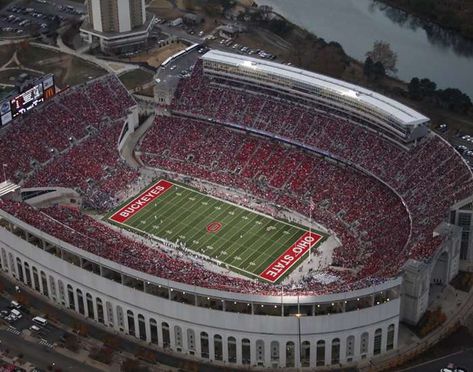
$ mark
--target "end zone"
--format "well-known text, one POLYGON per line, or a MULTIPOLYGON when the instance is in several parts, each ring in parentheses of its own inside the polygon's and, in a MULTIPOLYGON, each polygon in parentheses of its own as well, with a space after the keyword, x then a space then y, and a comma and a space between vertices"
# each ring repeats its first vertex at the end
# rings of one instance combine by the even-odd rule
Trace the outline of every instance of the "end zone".
POLYGON ((109 219, 119 223, 123 223, 133 216, 147 205, 170 189, 173 185, 172 183, 164 180, 160 180, 126 205, 118 211, 112 215, 109 219))
POLYGON ((260 274, 259 275, 261 278, 272 283, 276 282, 284 274, 314 246, 322 239, 321 235, 307 231, 289 248, 283 253, 260 274))

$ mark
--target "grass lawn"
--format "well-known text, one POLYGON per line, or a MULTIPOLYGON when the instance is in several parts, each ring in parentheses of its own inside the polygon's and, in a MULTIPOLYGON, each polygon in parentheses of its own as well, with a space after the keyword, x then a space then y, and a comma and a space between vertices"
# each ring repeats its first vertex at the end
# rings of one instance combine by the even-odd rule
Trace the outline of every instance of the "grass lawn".
POLYGON ((160 181, 133 200, 125 203, 114 213, 107 216, 109 222, 119 224, 123 227, 139 233, 143 233, 175 243, 209 258, 225 266, 234 271, 249 277, 276 283, 280 281, 306 257, 311 249, 316 249, 327 236, 320 231, 311 231, 312 235, 317 236, 311 247, 293 258, 290 265, 268 281, 267 269, 278 261, 309 233, 305 228, 282 221, 215 198, 174 182, 160 181), (119 213, 125 213, 138 200, 142 200, 149 190, 162 182, 167 183, 167 190, 132 214, 125 220, 120 220, 119 213))
POLYGON ((43 72, 44 74, 51 73, 55 75, 56 83, 59 87, 63 88, 68 85, 73 86, 106 74, 106 71, 100 67, 89 62, 67 54, 34 46, 29 46, 18 50, 18 59, 27 67, 43 72))
POLYGON ((29 75, 33 77, 38 77, 42 75, 40 75, 30 71, 19 69, 7 69, 9 70, 0 71, 0 83, 9 84, 13 84, 18 76, 23 73, 27 73, 29 75))
POLYGON ((119 76, 119 78, 123 83, 128 90, 134 89, 142 85, 151 81, 153 77, 153 74, 148 72, 141 69, 136 69, 125 73, 119 76))

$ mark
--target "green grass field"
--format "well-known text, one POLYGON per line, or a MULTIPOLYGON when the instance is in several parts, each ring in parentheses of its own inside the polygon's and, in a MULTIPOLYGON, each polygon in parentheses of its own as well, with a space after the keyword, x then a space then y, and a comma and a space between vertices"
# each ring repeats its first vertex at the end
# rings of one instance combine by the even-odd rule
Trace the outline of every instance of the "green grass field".
MULTIPOLYGON (((194 251, 227 265, 229 269, 252 278, 264 279, 260 275, 263 271, 304 235, 308 231, 300 226, 287 223, 209 196, 187 187, 174 183, 167 191, 152 201, 119 225, 136 232, 148 234, 174 243, 178 241, 190 250, 194 251)), ((299 260, 275 282, 279 281, 302 262, 305 257, 301 256, 299 260)), ((323 237, 311 249, 316 249, 327 236, 320 231, 312 231, 323 237)), ((109 215, 108 220, 113 223, 118 223, 110 218, 114 216, 109 215)), ((118 210, 130 204, 126 202, 118 210)))

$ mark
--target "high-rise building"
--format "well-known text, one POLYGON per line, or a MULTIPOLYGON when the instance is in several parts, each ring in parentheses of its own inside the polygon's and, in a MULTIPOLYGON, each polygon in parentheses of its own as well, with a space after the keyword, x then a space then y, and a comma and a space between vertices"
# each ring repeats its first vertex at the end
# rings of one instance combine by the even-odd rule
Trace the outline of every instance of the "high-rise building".
POLYGON ((88 17, 85 21, 81 28, 81 36, 86 42, 93 43, 98 43, 104 52, 129 50, 136 49, 144 44, 148 37, 148 32, 152 23, 152 16, 145 12, 145 0, 87 0, 88 17))

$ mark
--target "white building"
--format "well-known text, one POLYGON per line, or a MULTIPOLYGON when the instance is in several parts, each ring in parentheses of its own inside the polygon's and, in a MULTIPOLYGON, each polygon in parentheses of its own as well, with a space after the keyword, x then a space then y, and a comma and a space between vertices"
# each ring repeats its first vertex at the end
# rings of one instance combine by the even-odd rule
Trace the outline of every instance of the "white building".
POLYGON ((139 48, 145 44, 148 37, 154 16, 150 15, 146 13, 144 0, 88 0, 87 3, 88 16, 84 22, 80 30, 82 39, 91 44, 98 43, 104 52, 115 51, 120 51, 139 48))

